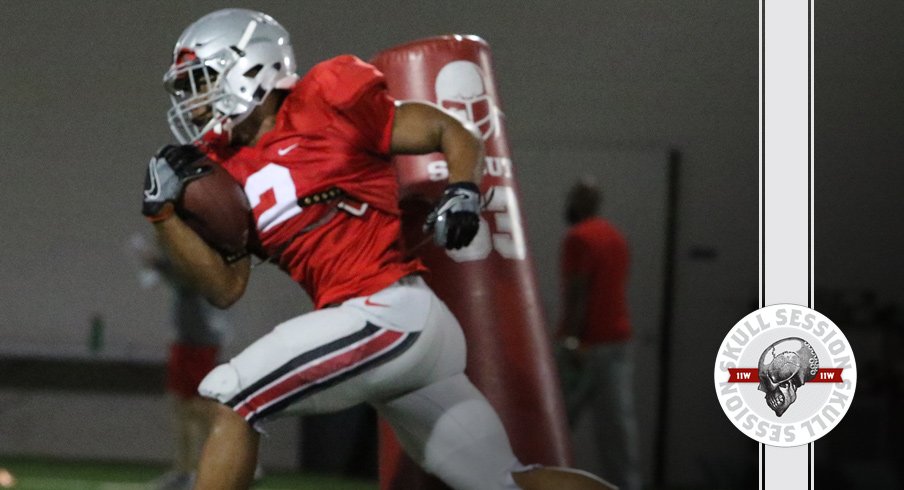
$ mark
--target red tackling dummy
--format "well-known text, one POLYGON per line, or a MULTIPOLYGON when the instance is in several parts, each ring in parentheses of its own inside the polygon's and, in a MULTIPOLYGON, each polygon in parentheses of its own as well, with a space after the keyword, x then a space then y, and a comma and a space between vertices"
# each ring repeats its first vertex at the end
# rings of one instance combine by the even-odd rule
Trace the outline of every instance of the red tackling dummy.
MULTIPOLYGON (((460 320, 468 342, 468 376, 487 397, 503 419, 515 453, 524 464, 569 465, 571 453, 557 378, 525 236, 506 132, 495 86, 488 43, 475 36, 451 35, 416 41, 379 53, 371 62, 385 74, 390 95, 400 100, 416 100, 433 104, 477 125, 486 146, 486 170, 480 187, 488 201, 481 215, 481 230, 469 248, 449 252, 432 244, 421 229, 425 217, 445 186, 447 173, 442 154, 396 157, 394 161, 400 176, 404 235, 409 251, 421 257, 432 271, 427 281, 460 320)), ((439 481, 428 476, 404 455, 388 426, 381 426, 380 475, 381 489, 445 488, 439 481)))

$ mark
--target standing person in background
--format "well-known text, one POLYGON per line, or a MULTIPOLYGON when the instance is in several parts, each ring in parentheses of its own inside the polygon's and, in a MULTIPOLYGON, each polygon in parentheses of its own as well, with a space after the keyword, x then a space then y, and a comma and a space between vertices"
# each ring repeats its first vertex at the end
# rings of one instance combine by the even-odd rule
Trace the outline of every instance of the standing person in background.
POLYGON ((172 469, 153 481, 154 488, 160 490, 176 490, 189 489, 193 483, 202 447, 210 431, 215 402, 200 396, 197 390, 201 381, 218 363, 225 325, 222 317, 198 292, 174 275, 171 263, 159 249, 150 245, 140 235, 133 238, 132 244, 141 259, 142 269, 139 276, 142 287, 152 288, 164 280, 172 290, 172 323, 175 329, 175 337, 169 347, 166 369, 166 390, 172 410, 175 441, 175 451, 172 469))
POLYGON ((632 334, 626 299, 626 290, 629 268, 629 251, 627 241, 619 230, 599 215, 602 198, 599 188, 592 179, 586 178, 574 184, 568 194, 565 213, 569 228, 561 246, 561 280, 563 295, 562 317, 558 333, 560 363, 565 379, 563 390, 570 423, 573 427, 586 409, 592 411, 594 437, 601 457, 602 470, 622 489, 635 490, 640 488, 639 455, 639 438, 634 404, 632 334))

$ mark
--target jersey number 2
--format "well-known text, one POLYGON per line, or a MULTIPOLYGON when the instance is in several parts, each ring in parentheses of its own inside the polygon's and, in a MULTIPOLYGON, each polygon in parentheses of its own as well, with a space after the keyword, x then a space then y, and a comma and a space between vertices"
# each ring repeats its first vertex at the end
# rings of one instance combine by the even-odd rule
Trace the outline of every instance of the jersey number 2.
POLYGON ((244 189, 254 214, 258 230, 265 232, 279 224, 302 212, 302 208, 297 203, 297 191, 289 169, 274 163, 270 163, 265 166, 247 178, 244 189))

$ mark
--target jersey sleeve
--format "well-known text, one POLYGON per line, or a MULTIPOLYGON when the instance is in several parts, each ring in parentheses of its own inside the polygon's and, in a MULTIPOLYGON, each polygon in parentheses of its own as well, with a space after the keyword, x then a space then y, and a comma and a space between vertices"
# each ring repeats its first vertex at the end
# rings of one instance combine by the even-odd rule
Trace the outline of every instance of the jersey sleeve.
POLYGON ((364 150, 379 154, 389 154, 392 126, 395 113, 395 100, 388 93, 385 77, 377 68, 351 55, 344 55, 331 60, 329 69, 323 71, 320 81, 324 99, 331 106, 357 130, 360 137, 358 141, 364 150))

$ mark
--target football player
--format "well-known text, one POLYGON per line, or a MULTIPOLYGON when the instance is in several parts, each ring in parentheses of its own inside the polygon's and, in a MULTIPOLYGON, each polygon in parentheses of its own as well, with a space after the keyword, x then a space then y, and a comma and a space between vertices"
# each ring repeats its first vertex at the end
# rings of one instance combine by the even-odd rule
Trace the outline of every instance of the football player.
POLYGON ((406 257, 400 247, 400 217, 395 173, 390 155, 444 152, 449 168, 449 184, 428 220, 436 242, 450 250, 467 246, 478 231, 480 198, 478 183, 483 148, 473 129, 431 105, 393 100, 380 71, 350 54, 323 61, 299 79, 287 31, 271 17, 248 9, 225 9, 208 14, 188 27, 176 43, 173 64, 163 79, 173 101, 167 120, 181 146, 167 146, 149 161, 142 212, 152 223, 175 268, 214 304, 225 309, 240 298, 246 287, 251 269, 249 256, 221 257, 174 213, 174 205, 187 181, 205 174, 205 166, 192 165, 205 155, 220 163, 243 187, 251 205, 256 228, 253 253, 275 263, 301 285, 313 299, 315 310, 282 323, 228 362, 217 367, 202 381, 198 392, 220 402, 213 428, 202 453, 196 489, 248 489, 254 469, 261 426, 268 420, 284 414, 329 412, 367 401, 389 422, 407 453, 424 468, 455 489, 609 488, 598 480, 578 473, 524 465, 515 457, 497 414, 465 375, 465 343, 459 323, 419 276, 427 270, 419 260, 406 257))

